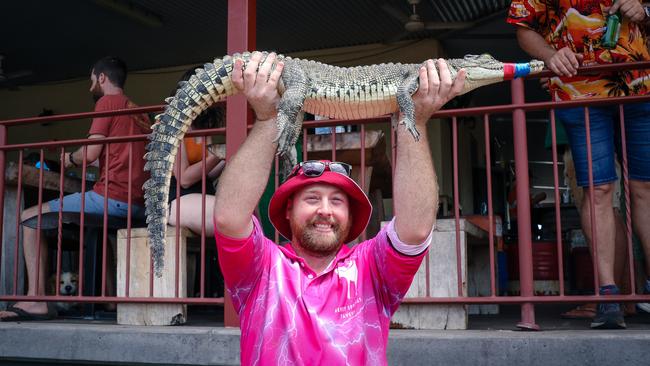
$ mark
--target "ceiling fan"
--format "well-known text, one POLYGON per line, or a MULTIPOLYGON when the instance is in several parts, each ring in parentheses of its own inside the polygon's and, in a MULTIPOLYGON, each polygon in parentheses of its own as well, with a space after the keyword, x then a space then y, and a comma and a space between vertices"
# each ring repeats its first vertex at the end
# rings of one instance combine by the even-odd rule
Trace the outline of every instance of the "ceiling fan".
POLYGON ((411 8, 410 14, 407 14, 393 6, 387 3, 383 3, 381 7, 386 13, 403 23, 405 32, 391 39, 391 41, 396 41, 406 37, 413 33, 435 30, 441 30, 460 29, 469 27, 473 25, 473 22, 427 22, 423 21, 417 11, 417 5, 419 5, 421 0, 406 0, 411 8))
POLYGON ((2 62, 6 57, 0 53, 0 87, 16 88, 16 86, 13 81, 17 79, 27 77, 33 75, 33 72, 29 70, 23 70, 14 72, 6 73, 2 67, 2 62))

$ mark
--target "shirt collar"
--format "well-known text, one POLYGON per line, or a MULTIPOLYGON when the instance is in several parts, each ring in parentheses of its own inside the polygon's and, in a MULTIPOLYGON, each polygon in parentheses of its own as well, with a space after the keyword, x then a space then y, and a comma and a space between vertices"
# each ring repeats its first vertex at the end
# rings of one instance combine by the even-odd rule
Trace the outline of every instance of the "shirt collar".
MULTIPOLYGON (((343 244, 339 250, 339 251, 334 259, 322 274, 326 273, 332 270, 335 266, 334 264, 348 257, 352 253, 352 249, 348 248, 348 245, 343 244)), ((287 244, 283 246, 279 246, 280 250, 290 259, 295 260, 302 263, 306 266, 308 266, 302 257, 298 256, 293 248, 293 245, 287 244)))

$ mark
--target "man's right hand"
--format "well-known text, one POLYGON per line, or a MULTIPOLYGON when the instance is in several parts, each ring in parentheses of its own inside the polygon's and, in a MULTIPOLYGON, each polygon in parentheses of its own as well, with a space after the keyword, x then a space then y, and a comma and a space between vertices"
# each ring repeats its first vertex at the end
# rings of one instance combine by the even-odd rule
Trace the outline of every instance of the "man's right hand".
POLYGON ((274 70, 271 69, 276 58, 276 54, 271 52, 260 65, 263 55, 259 52, 253 52, 245 70, 243 70, 243 63, 240 59, 235 61, 232 77, 232 81, 235 87, 245 95, 250 105, 254 111, 258 121, 264 121, 274 119, 277 114, 277 108, 280 98, 278 91, 278 83, 284 66, 284 62, 278 62, 274 70))
POLYGON ((578 68, 582 62, 584 55, 575 53, 568 47, 564 47, 551 55, 548 59, 544 60, 547 68, 548 68, 556 74, 560 76, 576 76, 578 68))
POLYGON ((219 233, 234 238, 246 238, 252 233, 254 226, 251 218, 265 189, 275 156, 278 144, 274 141, 277 135, 277 127, 273 121, 277 118, 279 98, 278 85, 284 64, 279 61, 273 70, 273 64, 277 59, 274 53, 269 54, 264 61, 260 52, 254 52, 244 70, 242 60, 235 61, 232 77, 234 87, 244 94, 255 113, 257 121, 244 142, 230 159, 221 175, 216 194, 214 208, 215 227, 219 233))
POLYGON ((611 7, 606 7, 604 10, 608 12, 611 15, 616 13, 620 11, 621 14, 629 19, 633 22, 640 23, 646 20, 646 15, 642 4, 637 0, 616 0, 611 7))

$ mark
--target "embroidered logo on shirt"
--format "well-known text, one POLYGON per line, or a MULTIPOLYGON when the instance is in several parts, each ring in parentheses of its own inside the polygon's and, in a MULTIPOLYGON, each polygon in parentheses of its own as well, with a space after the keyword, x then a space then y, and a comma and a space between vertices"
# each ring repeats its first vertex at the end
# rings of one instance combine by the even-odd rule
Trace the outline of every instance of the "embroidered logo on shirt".
POLYGON ((334 271, 340 278, 347 280, 347 298, 350 299, 351 297, 351 288, 354 287, 356 293, 356 287, 358 276, 358 270, 355 261, 349 261, 341 266, 337 267, 334 271))

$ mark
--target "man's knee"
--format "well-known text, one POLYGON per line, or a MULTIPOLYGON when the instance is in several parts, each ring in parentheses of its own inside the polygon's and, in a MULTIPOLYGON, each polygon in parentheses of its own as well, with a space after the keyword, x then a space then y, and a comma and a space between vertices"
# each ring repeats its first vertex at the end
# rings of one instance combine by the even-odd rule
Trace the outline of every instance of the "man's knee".
POLYGON ((631 198, 632 202, 641 202, 650 203, 650 182, 634 180, 630 180, 630 184, 631 198))
MULTIPOLYGON (((604 203, 603 201, 608 199, 607 203, 611 204, 612 200, 612 196, 614 189, 614 184, 612 183, 605 184, 594 186, 594 199, 597 205, 599 203, 604 203)), ((585 196, 590 200, 590 194, 589 187, 583 187, 585 196)))
MULTIPOLYGON (((40 206, 36 205, 25 209, 21 212, 21 221, 23 221, 35 216, 37 216, 39 211, 39 207, 40 206)), ((41 213, 45 213, 50 211, 49 206, 47 202, 42 204, 41 213)))
POLYGON ((172 200, 169 206, 168 223, 168 224, 172 226, 176 226, 177 206, 178 201, 175 199, 173 200, 172 200))

